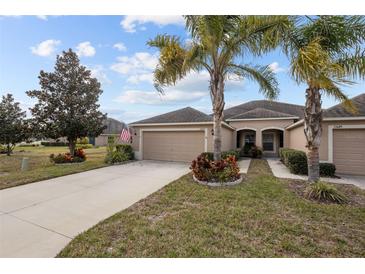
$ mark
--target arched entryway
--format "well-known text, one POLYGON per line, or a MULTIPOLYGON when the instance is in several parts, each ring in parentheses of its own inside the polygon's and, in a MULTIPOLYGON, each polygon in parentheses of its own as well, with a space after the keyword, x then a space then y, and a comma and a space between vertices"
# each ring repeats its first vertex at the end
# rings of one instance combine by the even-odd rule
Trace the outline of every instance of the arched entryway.
POLYGON ((237 148, 241 148, 246 144, 250 144, 255 145, 256 143, 256 129, 250 128, 242 128, 237 130, 237 137, 236 146, 237 148))
POLYGON ((264 157, 265 156, 272 157, 277 157, 280 148, 284 147, 284 129, 280 128, 272 127, 268 128, 265 128, 261 129, 262 148, 264 157))

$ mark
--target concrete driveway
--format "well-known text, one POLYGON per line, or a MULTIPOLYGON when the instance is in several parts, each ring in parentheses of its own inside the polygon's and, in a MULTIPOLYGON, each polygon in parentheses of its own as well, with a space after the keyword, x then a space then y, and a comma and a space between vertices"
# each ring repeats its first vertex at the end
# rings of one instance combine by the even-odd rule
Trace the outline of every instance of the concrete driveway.
POLYGON ((117 212, 128 207, 136 202, 161 188, 170 182, 189 172, 188 165, 184 163, 151 161, 139 161, 123 165, 112 166, 43 181, 0 191, 0 257, 54 257, 73 238, 78 234, 117 212))

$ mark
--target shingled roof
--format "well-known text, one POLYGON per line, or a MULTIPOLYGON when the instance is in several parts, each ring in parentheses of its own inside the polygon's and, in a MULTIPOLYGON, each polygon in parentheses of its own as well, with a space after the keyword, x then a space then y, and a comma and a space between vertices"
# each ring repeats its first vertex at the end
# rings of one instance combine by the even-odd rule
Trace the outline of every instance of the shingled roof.
MULTIPOLYGON (((284 114, 289 115, 286 117, 292 117, 290 116, 296 117, 303 118, 304 114, 304 106, 292 104, 278 102, 266 100, 255 100, 224 110, 224 119, 245 119, 236 117, 244 117, 244 114, 250 111, 257 109, 263 109, 275 112, 279 116, 274 116, 274 113, 271 113, 271 116, 266 118, 279 118, 284 114)), ((256 118, 265 118, 259 116, 256 118)), ((258 111, 257 112, 258 115, 258 111)))
POLYGON ((342 103, 336 105, 324 111, 323 116, 327 118, 344 117, 354 117, 365 116, 365 93, 363 93, 359 95, 352 98, 351 100, 357 109, 358 111, 357 113, 353 113, 346 110, 342 103))
POLYGON ((230 118, 231 119, 245 119, 264 118, 284 118, 291 117, 295 118, 297 117, 290 114, 285 113, 262 108, 255 108, 255 109, 245 112, 246 113, 239 114, 230 118))
POLYGON ((187 107, 178 110, 159 115, 146 119, 138 121, 131 123, 131 125, 138 124, 143 124, 164 123, 182 123, 187 122, 185 123, 194 122, 212 122, 212 117, 191 107, 187 107))
POLYGON ((103 121, 103 125, 107 127, 103 130, 102 134, 120 134, 120 133, 125 126, 125 124, 124 123, 112 118, 107 118, 103 121))

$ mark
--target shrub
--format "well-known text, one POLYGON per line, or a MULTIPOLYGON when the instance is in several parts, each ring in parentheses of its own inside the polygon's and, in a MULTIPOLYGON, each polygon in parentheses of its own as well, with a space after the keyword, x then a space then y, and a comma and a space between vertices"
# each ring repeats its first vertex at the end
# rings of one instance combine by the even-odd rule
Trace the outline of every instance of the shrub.
POLYGON ((334 164, 330 163, 320 163, 319 166, 320 172, 320 176, 329 177, 333 177, 335 176, 336 168, 334 164))
POLYGON ((249 151, 249 156, 253 158, 261 158, 262 156, 262 150, 258 147, 254 145, 254 147, 253 145, 249 151))
POLYGON ((6 154, 7 152, 7 151, 6 147, 0 144, 0 154, 6 154))
POLYGON ((113 152, 112 156, 111 163, 119 163, 129 160, 129 157, 127 153, 120 151, 117 150, 113 152))
MULTIPOLYGON (((297 174, 308 175, 307 157, 305 153, 305 152, 293 149, 283 148, 282 147, 279 151, 279 155, 280 159, 289 169, 291 173, 297 174)), ((320 176, 330 177, 334 177, 335 175, 336 168, 334 164, 330 163, 320 163, 319 166, 320 172, 320 176)))
POLYGON ((76 148, 87 149, 93 148, 93 145, 91 144, 76 144, 76 148))
POLYGON ((199 179, 197 180, 216 182, 226 182, 233 181, 239 178, 239 168, 235 156, 230 156, 225 159, 219 161, 215 161, 209 160, 208 156, 200 155, 196 159, 192 161, 190 168, 195 178, 199 179))
POLYGON ((242 148, 240 152, 240 156, 249 156, 249 155, 251 148, 255 145, 251 143, 245 143, 245 144, 242 148))
POLYGON ((83 138, 78 138, 76 142, 76 144, 83 144, 84 145, 89 144, 89 138, 87 137, 81 137, 83 138))
POLYGON ((342 204, 347 203, 348 201, 347 197, 341 192, 333 186, 329 184, 322 182, 315 182, 317 183, 310 184, 307 188, 305 192, 305 196, 308 198, 324 202, 332 202, 342 204))
MULTIPOLYGON (((234 150, 231 150, 227 151, 223 151, 221 154, 221 159, 225 159, 231 156, 233 156, 237 159, 239 159, 239 152, 238 152, 234 150)), ((200 154, 200 156, 205 157, 209 160, 212 161, 214 160, 214 153, 212 152, 204 152, 200 154)))
POLYGON ((50 160, 55 163, 57 164, 68 163, 75 163, 82 162, 86 160, 86 156, 85 152, 81 149, 76 149, 74 156, 69 153, 65 153, 56 155, 56 156, 53 154, 50 155, 50 160))
POLYGON ((128 160, 130 160, 134 159, 134 154, 132 146, 128 144, 120 144, 116 145, 116 151, 118 151, 126 154, 128 158, 128 160))
POLYGON ((240 156, 238 151, 234 150, 230 150, 228 151, 222 152, 222 159, 225 159, 231 156, 233 156, 237 159, 235 160, 239 159, 239 155, 240 156))
POLYGON ((62 141, 56 142, 45 141, 41 142, 41 145, 46 146, 68 146, 68 143, 66 142, 60 142, 62 141))

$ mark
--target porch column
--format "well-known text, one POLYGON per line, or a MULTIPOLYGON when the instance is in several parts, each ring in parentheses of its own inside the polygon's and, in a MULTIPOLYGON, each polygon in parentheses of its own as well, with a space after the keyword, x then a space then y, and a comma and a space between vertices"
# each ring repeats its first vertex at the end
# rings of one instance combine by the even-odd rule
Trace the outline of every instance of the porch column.
POLYGON ((256 146, 257 146, 261 148, 262 148, 262 131, 259 129, 257 129, 256 132, 256 144, 255 142, 256 146))

